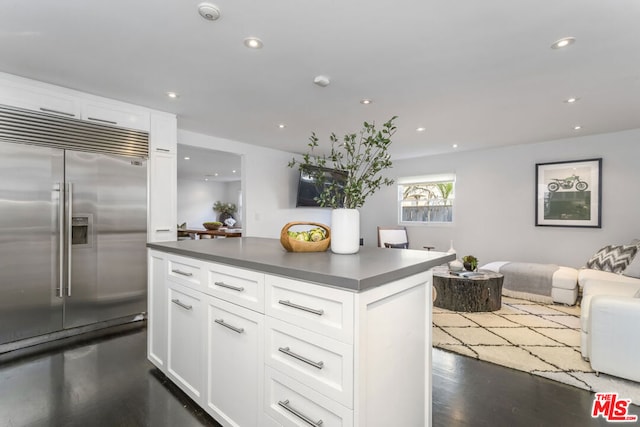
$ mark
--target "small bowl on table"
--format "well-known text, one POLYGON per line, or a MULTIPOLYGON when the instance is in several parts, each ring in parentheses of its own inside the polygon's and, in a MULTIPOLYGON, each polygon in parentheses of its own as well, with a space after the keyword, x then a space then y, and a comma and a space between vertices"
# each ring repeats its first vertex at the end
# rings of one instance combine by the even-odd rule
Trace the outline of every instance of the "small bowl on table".
POLYGON ((203 227, 208 230, 218 230, 223 224, 220 222, 214 221, 216 222, 207 222, 203 223, 203 227))

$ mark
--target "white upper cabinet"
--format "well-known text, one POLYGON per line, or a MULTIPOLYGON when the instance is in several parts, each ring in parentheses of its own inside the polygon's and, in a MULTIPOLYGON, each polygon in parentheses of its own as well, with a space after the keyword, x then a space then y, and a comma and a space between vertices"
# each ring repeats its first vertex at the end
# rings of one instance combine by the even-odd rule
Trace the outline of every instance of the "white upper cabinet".
POLYGON ((127 104, 116 102, 104 102, 93 100, 83 100, 81 119, 100 124, 104 124, 145 131, 150 131, 150 114, 148 110, 127 104))
POLYGON ((6 105, 18 107, 41 112, 53 114, 64 117, 76 118, 80 118, 81 112, 81 106, 79 101, 76 97, 60 92, 37 86, 33 86, 8 78, 4 75, 0 75, 0 103, 6 105))

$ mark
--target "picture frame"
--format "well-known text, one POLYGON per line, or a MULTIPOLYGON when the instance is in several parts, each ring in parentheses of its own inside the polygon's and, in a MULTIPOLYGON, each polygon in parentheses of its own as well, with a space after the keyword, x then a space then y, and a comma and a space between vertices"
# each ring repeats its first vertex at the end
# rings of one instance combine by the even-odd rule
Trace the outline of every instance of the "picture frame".
POLYGON ((536 187, 535 226, 601 228, 602 194, 602 158, 566 161, 536 164, 536 187))

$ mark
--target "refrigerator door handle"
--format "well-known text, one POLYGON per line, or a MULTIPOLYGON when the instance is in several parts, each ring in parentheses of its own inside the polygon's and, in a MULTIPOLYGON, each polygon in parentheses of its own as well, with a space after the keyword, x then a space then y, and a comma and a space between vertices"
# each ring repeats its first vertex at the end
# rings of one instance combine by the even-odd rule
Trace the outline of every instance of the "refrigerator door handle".
POLYGON ((53 190, 59 192, 58 199, 58 266, 59 270, 58 285, 56 293, 59 298, 63 298, 64 276, 64 252, 65 238, 64 227, 65 223, 64 210, 64 183, 56 183, 53 190))
POLYGON ((67 203, 68 207, 66 220, 67 218, 67 296, 71 298, 71 282, 72 260, 72 214, 73 192, 73 184, 68 182, 67 187, 67 203))

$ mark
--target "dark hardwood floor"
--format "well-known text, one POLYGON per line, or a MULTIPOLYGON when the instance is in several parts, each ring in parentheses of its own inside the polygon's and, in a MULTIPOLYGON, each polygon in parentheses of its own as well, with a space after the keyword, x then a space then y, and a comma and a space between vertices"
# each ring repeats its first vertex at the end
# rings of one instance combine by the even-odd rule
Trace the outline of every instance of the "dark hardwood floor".
MULTIPOLYGON (((162 427, 220 426, 193 403, 146 360, 146 329, 135 329, 66 346, 54 345, 46 346, 36 353, 0 359, 0 427, 42 426, 113 427, 145 426, 162 427)), ((545 379, 461 356, 434 350, 433 375, 433 426, 586 426, 607 425, 606 420, 590 418, 593 394, 545 379)), ((640 408, 633 406, 630 413, 640 414, 640 408)))

